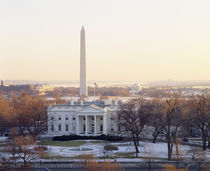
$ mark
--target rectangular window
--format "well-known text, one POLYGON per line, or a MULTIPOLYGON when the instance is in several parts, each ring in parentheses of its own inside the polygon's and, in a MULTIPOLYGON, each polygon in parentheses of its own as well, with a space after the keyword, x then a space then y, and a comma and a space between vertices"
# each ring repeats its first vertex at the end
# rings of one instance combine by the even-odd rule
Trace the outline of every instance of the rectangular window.
POLYGON ((73 117, 73 120, 75 120, 75 117, 73 117))
POLYGON ((86 128, 84 124, 83 126, 83 132, 87 131, 86 130, 86 128))
POLYGON ((60 132, 61 130, 61 125, 59 123, 58 127, 59 126, 58 128, 60 132))
POLYGON ((94 124, 91 124, 91 131, 93 134, 94 130, 94 124))
POLYGON ((118 131, 121 131, 121 127, 119 125, 118 127, 118 131))
POLYGON ((103 120, 103 117, 101 117, 101 120, 103 120))
POLYGON ((54 120, 54 117, 51 117, 51 120, 54 120))
POLYGON ((66 120, 68 120, 68 117, 66 117, 66 120))
POLYGON ((53 133, 54 129, 54 125, 51 125, 51 130, 53 133))
POLYGON ((69 125, 66 125, 66 131, 70 130, 69 129, 69 125))
POLYGON ((100 130, 102 133, 103 129, 103 125, 100 125, 100 130))
POLYGON ((85 118, 84 116, 83 120, 87 119, 85 118))
POLYGON ((59 120, 61 120, 61 117, 59 117, 59 120))

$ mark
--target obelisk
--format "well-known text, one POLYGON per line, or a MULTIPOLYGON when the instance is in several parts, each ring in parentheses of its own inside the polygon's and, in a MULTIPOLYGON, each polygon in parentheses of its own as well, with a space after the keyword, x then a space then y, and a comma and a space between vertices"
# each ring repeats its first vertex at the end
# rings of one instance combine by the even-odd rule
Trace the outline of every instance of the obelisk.
POLYGON ((81 31, 80 50, 80 96, 83 97, 87 96, 88 95, 87 90, 86 75, 86 51, 85 47, 86 49, 85 44, 85 31, 83 25, 81 31))

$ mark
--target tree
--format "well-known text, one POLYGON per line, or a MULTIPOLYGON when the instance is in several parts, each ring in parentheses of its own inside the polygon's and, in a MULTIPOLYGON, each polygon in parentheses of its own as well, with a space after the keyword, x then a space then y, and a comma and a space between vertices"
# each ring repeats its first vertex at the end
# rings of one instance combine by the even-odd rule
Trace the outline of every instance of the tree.
POLYGON ((151 106, 150 102, 143 99, 138 99, 125 104, 121 105, 120 109, 117 113, 117 124, 120 129, 119 131, 122 133, 130 135, 134 144, 136 152, 136 157, 138 157, 139 149, 138 149, 140 137, 140 135, 144 127, 149 121, 150 114, 151 110, 151 106))
POLYGON ((59 93, 57 91, 55 94, 55 103, 58 104, 62 104, 66 103, 66 101, 60 97, 59 93))
POLYGON ((210 98, 203 95, 196 98, 196 97, 191 98, 191 102, 190 100, 191 106, 191 120, 194 126, 195 126, 199 129, 200 129, 202 136, 202 140, 203 144, 202 146, 203 150, 206 150, 206 145, 208 134, 209 129, 210 125, 210 98))
POLYGON ((9 144, 6 148, 6 150, 9 154, 10 152, 10 156, 2 158, 2 162, 4 166, 7 166, 7 168, 14 169, 20 168, 19 167, 25 171, 26 169, 31 167, 33 163, 33 161, 39 158, 40 154, 41 153, 33 151, 30 147, 31 145, 35 145, 35 143, 34 139, 29 136, 20 136, 13 138, 9 144), (18 164, 17 161, 22 163, 20 163, 18 164))
POLYGON ((2 95, 0 95, 0 132, 1 134, 6 133, 7 130, 8 132, 9 127, 12 126, 12 122, 11 121, 13 117, 12 112, 13 114, 13 109, 10 101, 7 99, 2 95))
POLYGON ((28 94, 24 94, 22 95, 17 97, 13 99, 13 103, 15 111, 15 120, 16 124, 18 127, 19 134, 22 135, 30 134, 34 139, 36 139, 38 135, 42 133, 43 131, 47 129, 47 104, 46 100, 42 97, 38 96, 31 96, 28 94))
POLYGON ((166 108, 166 112, 164 116, 164 126, 162 130, 163 130, 163 134, 165 135, 167 141, 168 151, 168 160, 170 160, 172 159, 172 155, 173 145, 174 145, 176 141, 178 128, 180 127, 184 120, 183 119, 182 111, 180 105, 180 100, 179 100, 177 95, 174 95, 174 96, 166 100, 165 106, 166 108))
POLYGON ((153 137, 153 141, 151 142, 155 143, 157 139, 158 135, 160 135, 162 132, 162 130, 164 126, 164 114, 165 110, 162 102, 158 99, 154 99, 152 102, 152 110, 150 124, 153 126, 154 130, 153 135, 152 133, 153 137))
MULTIPOLYGON (((191 160, 196 162, 197 168, 199 171, 203 170, 203 168, 204 168, 206 164, 205 161, 206 161, 205 152, 203 149, 199 148, 193 148, 187 153, 190 153, 192 156, 191 160)), ((208 165, 208 162, 207 163, 208 165)))

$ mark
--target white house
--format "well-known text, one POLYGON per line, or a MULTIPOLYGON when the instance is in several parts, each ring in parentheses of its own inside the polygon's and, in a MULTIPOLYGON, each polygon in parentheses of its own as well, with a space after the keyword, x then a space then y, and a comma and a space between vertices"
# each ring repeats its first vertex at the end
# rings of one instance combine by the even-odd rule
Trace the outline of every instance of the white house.
POLYGON ((106 105, 102 102, 90 102, 80 103, 76 102, 78 103, 64 104, 59 104, 51 106, 48 107, 48 135, 56 136, 65 135, 95 135, 93 136, 104 134, 113 134, 116 130, 117 132, 117 127, 114 121, 114 114, 116 113, 118 106, 116 105, 106 105))

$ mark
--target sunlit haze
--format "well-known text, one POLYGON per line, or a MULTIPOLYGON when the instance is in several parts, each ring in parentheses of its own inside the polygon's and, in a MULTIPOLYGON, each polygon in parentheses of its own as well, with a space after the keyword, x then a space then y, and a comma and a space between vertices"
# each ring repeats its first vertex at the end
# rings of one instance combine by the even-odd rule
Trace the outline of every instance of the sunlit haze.
POLYGON ((210 0, 73 0, 0 0, 0 79, 29 80, 79 80, 80 52, 80 32, 83 24, 84 25, 86 34, 86 44, 87 80, 107 80, 140 81, 163 80, 169 79, 178 80, 210 80, 210 0))

